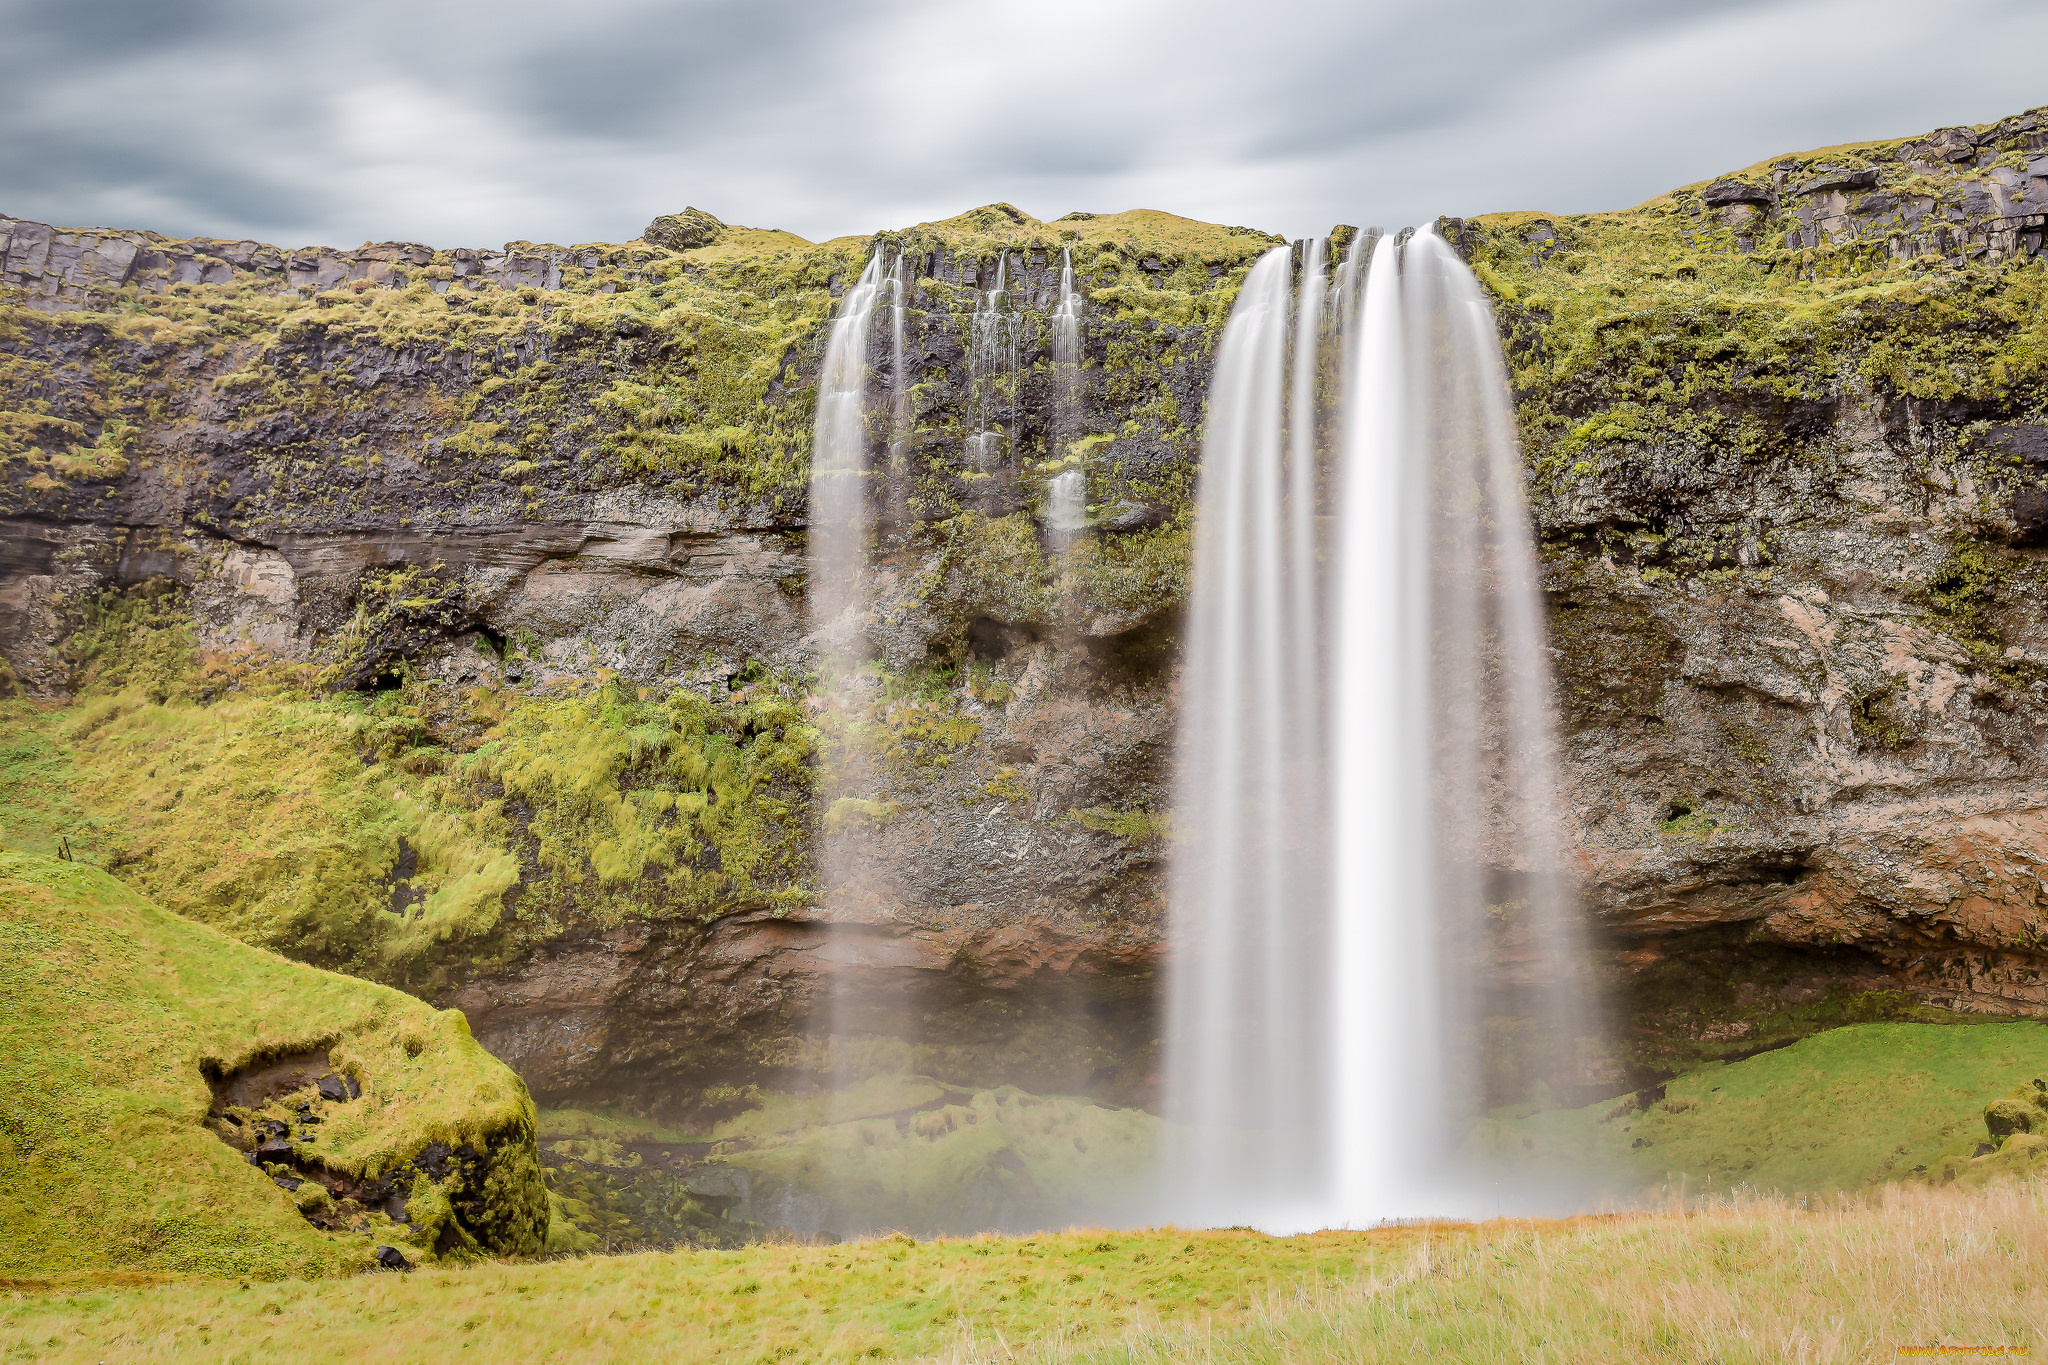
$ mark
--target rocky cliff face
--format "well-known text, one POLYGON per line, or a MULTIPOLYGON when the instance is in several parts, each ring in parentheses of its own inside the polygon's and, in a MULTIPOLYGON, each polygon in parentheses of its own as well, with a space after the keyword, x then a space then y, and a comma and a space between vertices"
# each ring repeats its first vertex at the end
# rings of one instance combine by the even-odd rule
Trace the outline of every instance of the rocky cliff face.
POLYGON ((2044 1002, 2039 951, 2048 898, 2040 876, 2048 653, 2039 590, 2048 439, 2048 283, 2039 260, 2048 196, 2048 118, 2037 112, 1989 126, 1781 159, 1612 215, 1565 219, 1510 214, 1454 229, 1496 295, 1520 404, 1535 512, 1546 543, 1556 664, 1586 893, 1642 988, 1712 972, 1700 986, 1646 989, 1644 1021, 1680 1027, 1716 996, 1734 1012, 1704 1029, 1732 1039, 1769 1032, 1755 1009, 1771 995, 1797 1006, 1844 982, 1897 990, 1956 1010, 2036 1013, 2044 1002))
MULTIPOLYGON (((870 735, 886 758, 859 809, 813 810, 797 767, 807 750, 804 499, 814 379, 833 300, 873 246, 733 228, 692 210, 629 245, 438 252, 412 243, 304 252, 7 222, 0 359, 0 651, 25 690, 59 697, 97 667, 80 631, 108 590, 169 581, 204 650, 298 662, 298 688, 363 696, 347 744, 398 815, 350 838, 358 927, 315 941, 284 911, 237 931, 455 1003, 543 1097, 633 1092, 685 1107, 731 1081, 829 1070, 806 1028, 834 974, 855 974, 876 1015, 852 1031, 959 1080, 1143 1099, 1149 1092, 1178 611, 1208 360, 1246 263, 1275 239, 1145 212, 1042 223, 1001 205, 878 239, 916 263, 906 320, 909 432, 879 491, 870 735), (1022 305, 1010 448, 971 447, 971 315, 1001 264, 1022 305), (807 908, 806 839, 829 814, 867 844, 863 936, 823 936, 807 908), (519 715, 580 687, 604 772, 582 788, 517 749, 519 715), (1084 391, 1072 435, 1060 427, 1045 324, 1065 248, 1089 298, 1084 391), (1085 463, 1091 530, 1064 556, 1046 530, 1046 481, 1085 463), (708 710, 650 749, 634 738, 671 691, 708 710), (743 846, 715 808, 737 790, 780 811, 743 846), (375 952, 419 921, 422 948, 375 952)), ((2048 631, 2034 590, 2048 514, 2048 295, 2038 257, 2048 193, 2048 115, 1781 160, 1611 215, 1508 214, 1442 225, 1499 300, 1545 555, 1583 889, 1633 1026, 1605 1075, 1757 1046, 1860 1010, 2041 1010, 2048 631)), ((178 881, 172 805, 87 792, 79 801, 134 876, 178 881)), ((256 893, 230 890, 179 908, 226 922, 256 893)), ((232 697, 242 675, 220 670, 188 703, 232 697)))

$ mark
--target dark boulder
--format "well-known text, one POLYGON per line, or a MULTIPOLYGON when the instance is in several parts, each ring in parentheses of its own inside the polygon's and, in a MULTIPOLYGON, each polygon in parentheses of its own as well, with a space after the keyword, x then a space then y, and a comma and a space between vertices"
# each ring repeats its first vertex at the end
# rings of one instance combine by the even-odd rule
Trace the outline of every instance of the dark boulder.
POLYGON ((258 1165, 273 1164, 290 1166, 296 1162, 296 1150, 288 1138, 281 1136, 267 1137, 251 1154, 250 1161, 258 1165))
POLYGON ((1749 184, 1729 179, 1712 182, 1701 194, 1702 202, 1709 207, 1724 207, 1739 204, 1770 206, 1774 200, 1773 192, 1767 187, 1749 184))
POLYGON ((1977 153, 1979 145, 1978 135, 1965 128, 1944 128, 1900 150, 1908 156, 1915 159, 1944 161, 1958 163, 1973 159, 1977 153))
POLYGON ((1798 194, 1809 195, 1834 191, 1856 191, 1874 188, 1878 180, 1878 171, 1874 168, 1851 170, 1828 168, 1798 187, 1798 194))
POLYGON ((380 1245, 375 1248, 375 1259, 382 1269, 392 1271, 409 1271, 414 1267, 398 1249, 387 1245, 380 1245))
POLYGON ((2018 462, 2035 465, 2048 465, 2048 425, 2034 424, 2000 424, 1991 426, 1985 433, 1984 444, 1990 450, 2018 462))
POLYGON ((2018 530, 2017 542, 2021 544, 2032 545, 2048 542, 2048 491, 2037 489, 2022 489, 2014 491, 2009 510, 2018 530))

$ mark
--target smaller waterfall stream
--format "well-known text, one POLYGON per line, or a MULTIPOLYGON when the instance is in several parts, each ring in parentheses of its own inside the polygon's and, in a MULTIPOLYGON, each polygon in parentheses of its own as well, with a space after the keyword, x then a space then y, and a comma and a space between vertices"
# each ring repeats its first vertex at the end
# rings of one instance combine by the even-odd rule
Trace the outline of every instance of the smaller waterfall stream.
POLYGON ((994 286, 980 297, 970 323, 970 417, 966 448, 969 467, 981 473, 991 473, 1008 460, 1014 450, 1016 431, 1016 394, 1021 345, 1021 315, 1015 308, 1007 286, 1008 251, 999 252, 994 286))
POLYGON ((1071 460, 1078 463, 1054 475, 1047 484, 1046 513, 1049 549, 1063 557, 1087 523, 1087 475, 1084 455, 1075 448, 1081 433, 1081 321, 1083 301, 1075 282, 1070 248, 1062 248, 1059 291, 1051 318, 1053 381, 1053 409, 1047 454, 1054 465, 1071 460))
POLYGON ((884 281, 883 253, 878 249, 842 298, 828 340, 819 382, 809 492, 808 560, 814 625, 826 630, 826 652, 839 671, 857 660, 858 617, 865 611, 861 566, 868 524, 865 483, 868 471, 867 399, 871 321, 884 281))
POLYGON ((906 318, 908 303, 907 260, 899 250, 891 267, 885 272, 890 308, 890 375, 891 412, 888 452, 888 503, 890 524, 899 528, 907 524, 909 472, 907 462, 910 431, 910 382, 906 353, 906 318))

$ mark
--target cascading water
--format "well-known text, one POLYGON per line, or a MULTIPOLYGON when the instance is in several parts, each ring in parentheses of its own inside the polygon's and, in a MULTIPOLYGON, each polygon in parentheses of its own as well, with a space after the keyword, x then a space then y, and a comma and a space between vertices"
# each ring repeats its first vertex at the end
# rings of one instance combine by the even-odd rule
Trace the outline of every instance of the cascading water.
POLYGON ((891 525, 900 527, 906 524, 909 474, 907 463, 908 442, 910 431, 910 387, 906 359, 906 318, 908 303, 907 260, 899 251, 891 269, 886 272, 888 297, 890 304, 890 371, 891 415, 888 454, 888 505, 891 525))
MULTIPOLYGON (((872 776, 868 758, 849 723, 856 671, 865 658, 869 603, 864 561, 869 522, 867 490, 870 439, 868 423, 869 353, 873 313, 890 277, 878 248, 857 280, 844 294, 827 342, 814 427, 808 529, 808 572, 811 618, 819 655, 825 743, 819 779, 820 808, 828 810, 836 798, 863 794, 872 776)), ((846 840, 827 826, 818 832, 817 857, 827 928, 821 960, 840 963, 856 955, 845 940, 845 900, 858 872, 846 840)), ((830 983, 828 1030, 835 1089, 849 1083, 839 1042, 852 1033, 853 984, 843 972, 835 972, 830 983)))
POLYGON ((1053 345, 1055 417, 1052 448, 1049 452, 1055 459, 1069 455, 1072 443, 1078 436, 1080 386, 1082 298, 1075 284, 1070 248, 1063 248, 1059 289, 1055 307, 1050 319, 1053 345))
POLYGON ((966 451, 968 467, 980 473, 993 473, 1015 446, 1016 392, 1021 346, 1021 315, 1013 306, 1007 286, 1008 251, 1000 253, 994 286, 980 297, 970 323, 970 412, 966 451))
POLYGON ((1173 1134, 1169 1212, 1188 1222, 1248 1222, 1278 1230, 1477 1212, 1484 1177, 1455 1157, 1482 1103, 1480 1019, 1513 1019, 1524 1055, 1499 1061, 1553 1082, 1567 1073, 1578 1035, 1574 909, 1559 877, 1544 645, 1511 411, 1490 312, 1473 278, 1435 233, 1359 236, 1329 290, 1320 241, 1268 252, 1250 270, 1219 347, 1205 436, 1182 708, 1165 1083, 1173 1134))
POLYGON ((1086 525, 1087 472, 1075 445, 1080 435, 1081 296, 1076 286, 1069 248, 1062 250, 1060 287, 1051 319, 1054 402, 1048 453, 1054 463, 1070 460, 1078 462, 1054 475, 1047 483, 1046 521, 1051 550, 1063 556, 1086 525))
POLYGON ((868 463, 867 395, 871 320, 885 278, 883 254, 878 248, 855 283, 845 292, 830 332, 819 382, 809 489, 808 563, 813 625, 823 631, 829 673, 841 674, 858 659, 859 618, 865 609, 861 570, 868 523, 865 483, 868 463))

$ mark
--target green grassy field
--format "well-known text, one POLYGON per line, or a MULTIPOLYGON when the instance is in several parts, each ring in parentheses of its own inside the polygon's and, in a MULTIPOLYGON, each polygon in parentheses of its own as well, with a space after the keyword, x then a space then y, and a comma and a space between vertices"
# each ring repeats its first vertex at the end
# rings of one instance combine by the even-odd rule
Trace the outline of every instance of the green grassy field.
POLYGON ((1838 1028, 1736 1063, 1705 1067, 1666 1083, 1663 1096, 1605 1101, 1576 1110, 1498 1115, 1481 1135, 1481 1143, 1598 1196, 1628 1200, 1667 1186, 1695 1193, 1744 1187, 1789 1195, 1860 1189, 1885 1181, 1964 1177, 1980 1164, 1974 1150, 1988 1138, 1983 1110, 2015 1086, 2048 1075, 2048 1025, 2030 1021, 1965 1025, 1872 1024, 1838 1028))
POLYGON ((295 964, 163 911, 96 867, 0 851, 0 1231, 0 1276, 50 1278, 118 1269, 266 1278, 343 1273, 369 1265, 373 1246, 437 1230, 422 1214, 431 1196, 418 1192, 412 1229, 382 1221, 362 1232, 318 1231, 302 1215, 295 1199, 206 1125, 217 1103, 207 1076, 285 1054, 316 1053, 360 1083, 361 1097, 336 1104, 308 1098, 321 1120, 311 1151, 325 1169, 360 1177, 394 1169, 427 1145, 527 1141, 524 1155, 508 1154, 493 1167, 504 1184, 472 1195, 527 1206, 545 1197, 531 1147, 532 1105, 519 1078, 475 1044, 460 1013, 441 1012, 395 990, 295 964))
POLYGON ((2048 1204, 2037 1184, 2017 1180, 1981 1190, 1900 1186, 1865 1200, 1725 1202, 1683 1211, 1547 1222, 1512 1221, 1277 1238, 1239 1231, 1068 1234, 918 1243, 896 1238, 831 1247, 787 1246, 445 1268, 340 1281, 263 1284, 220 1280, 82 1288, 60 1293, 17 1285, 0 1291, 0 1359, 46 1361, 625 1361, 1266 1361, 1343 1360, 1842 1362, 1897 1358, 1903 1349, 1980 1345, 2048 1350, 2048 1204))

